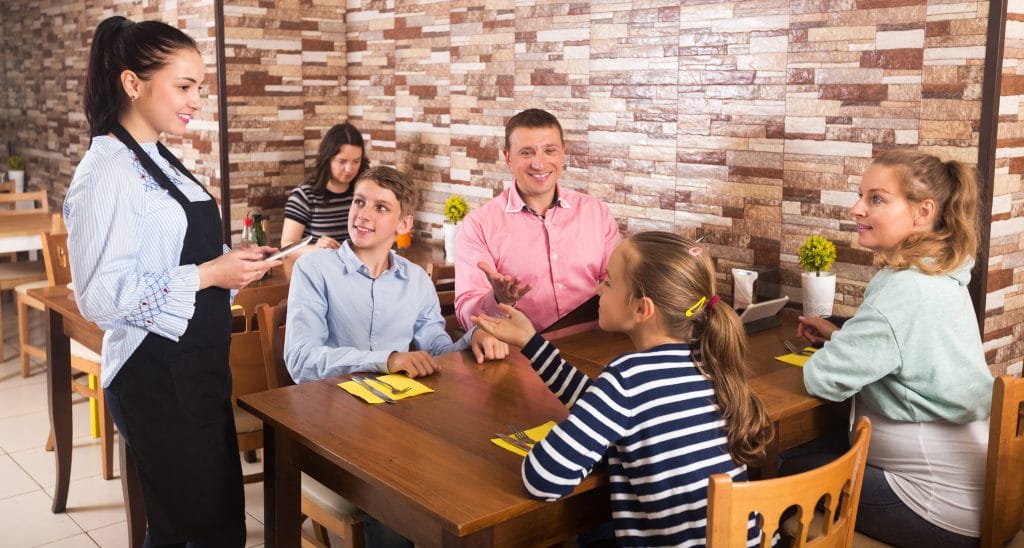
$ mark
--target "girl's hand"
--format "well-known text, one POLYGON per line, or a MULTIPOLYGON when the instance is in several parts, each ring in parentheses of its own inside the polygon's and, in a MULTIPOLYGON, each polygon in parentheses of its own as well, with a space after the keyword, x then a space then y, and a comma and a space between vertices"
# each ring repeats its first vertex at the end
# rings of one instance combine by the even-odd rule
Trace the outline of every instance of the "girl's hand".
POLYGON ((471 348, 478 364, 482 363, 486 360, 494 360, 503 359, 509 355, 509 348, 508 344, 497 339, 485 331, 479 329, 473 332, 471 343, 471 348))
POLYGON ((797 335, 804 337, 812 343, 816 345, 820 345, 829 340, 834 332, 840 329, 835 325, 821 317, 810 317, 798 316, 797 335))
POLYGON ((276 248, 262 246, 234 250, 199 265, 200 290, 210 286, 231 289, 239 289, 261 278, 267 270, 282 264, 280 260, 267 261, 262 258, 270 253, 277 252, 276 248))
POLYGON ((499 304, 499 309, 509 317, 505 318, 496 318, 488 315, 470 316, 471 321, 481 329, 501 341, 521 348, 537 333, 529 319, 522 313, 516 309, 506 304, 499 304))
POLYGON ((319 238, 314 247, 320 248, 329 249, 336 249, 340 248, 340 243, 336 240, 328 236, 324 235, 319 238))

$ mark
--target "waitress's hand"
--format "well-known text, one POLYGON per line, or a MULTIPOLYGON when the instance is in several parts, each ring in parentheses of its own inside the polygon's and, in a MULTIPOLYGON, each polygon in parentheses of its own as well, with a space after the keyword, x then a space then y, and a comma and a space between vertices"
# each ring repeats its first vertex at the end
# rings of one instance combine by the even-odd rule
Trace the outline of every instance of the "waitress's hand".
POLYGON ((805 338, 815 345, 820 345, 829 340, 834 332, 840 329, 835 325, 821 317, 812 317, 798 316, 797 335, 805 338))
POLYGON ((263 259, 266 255, 276 252, 276 248, 262 246, 233 250, 216 258, 199 265, 200 289, 213 286, 229 289, 239 289, 259 279, 271 268, 282 265, 282 261, 278 260, 268 261, 263 259))
POLYGON ((328 236, 324 235, 319 238, 314 247, 328 249, 336 249, 340 248, 340 243, 336 240, 328 236))

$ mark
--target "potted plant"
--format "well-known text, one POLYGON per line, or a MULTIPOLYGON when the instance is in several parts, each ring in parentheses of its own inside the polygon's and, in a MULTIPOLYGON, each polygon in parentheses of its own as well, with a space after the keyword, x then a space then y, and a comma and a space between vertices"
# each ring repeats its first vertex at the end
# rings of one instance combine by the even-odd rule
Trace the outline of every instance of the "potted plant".
POLYGON ((835 293, 836 277, 834 273, 829 271, 836 258, 836 247, 830 240, 820 236, 809 236, 797 250, 798 259, 802 268, 803 308, 804 316, 829 316, 832 312, 835 293))
POLYGON ((7 161, 8 173, 8 180, 15 180, 15 192, 24 192, 24 160, 21 156, 15 155, 10 155, 7 161))
POLYGON ((443 225, 444 235, 444 243, 446 262, 450 264, 455 262, 455 239, 461 222, 468 213, 469 209, 467 202, 460 195, 451 194, 444 204, 444 221, 443 225))

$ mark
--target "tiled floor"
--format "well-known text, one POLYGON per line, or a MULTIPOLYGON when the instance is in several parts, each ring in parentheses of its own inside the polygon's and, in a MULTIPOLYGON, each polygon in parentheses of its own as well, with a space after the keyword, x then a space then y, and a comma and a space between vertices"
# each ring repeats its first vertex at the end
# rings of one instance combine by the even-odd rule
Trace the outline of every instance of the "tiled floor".
MULTIPOLYGON (((89 434, 89 412, 86 398, 76 397, 74 406, 73 453, 67 512, 53 515, 50 510, 55 479, 54 455, 43 450, 49 427, 44 364, 34 363, 29 378, 21 378, 15 306, 6 294, 3 305, 3 354, 0 358, 0 531, 0 546, 17 548, 40 546, 67 548, 96 547, 119 548, 128 546, 126 521, 116 456, 114 480, 104 481, 100 473, 100 443, 89 434)), ((245 486, 248 540, 247 546, 263 546, 263 483, 254 483, 245 486)), ((32 316, 32 339, 41 343, 44 339, 42 315, 35 312, 32 316)), ((249 471, 262 465, 243 463, 244 470, 249 471)))

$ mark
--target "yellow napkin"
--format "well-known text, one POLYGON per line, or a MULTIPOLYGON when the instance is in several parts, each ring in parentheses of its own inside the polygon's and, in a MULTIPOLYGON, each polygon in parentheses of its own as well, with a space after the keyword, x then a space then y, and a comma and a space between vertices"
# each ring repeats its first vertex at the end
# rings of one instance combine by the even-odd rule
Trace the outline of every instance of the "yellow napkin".
MULTIPOLYGON (((810 357, 810 355, 789 353, 781 356, 776 356, 775 359, 781 362, 801 367, 803 367, 810 357)), ((803 351, 810 351, 812 355, 817 349, 813 347, 806 347, 803 351)))
MULTIPOLYGON (((549 421, 535 427, 525 430, 528 436, 537 442, 543 439, 556 424, 554 421, 549 421)), ((500 447, 523 457, 527 456, 527 452, 499 438, 491 438, 491 442, 500 447)))
MULTIPOLYGON (((359 373, 358 376, 365 378, 367 383, 397 401, 402 399, 434 392, 434 390, 404 375, 396 374, 381 375, 380 378, 389 384, 400 390, 411 386, 409 391, 399 394, 394 394, 391 389, 384 385, 373 381, 375 377, 359 373)), ((384 403, 384 400, 378 397, 365 388, 352 380, 337 384, 339 387, 353 395, 371 404, 377 404, 384 403)))

